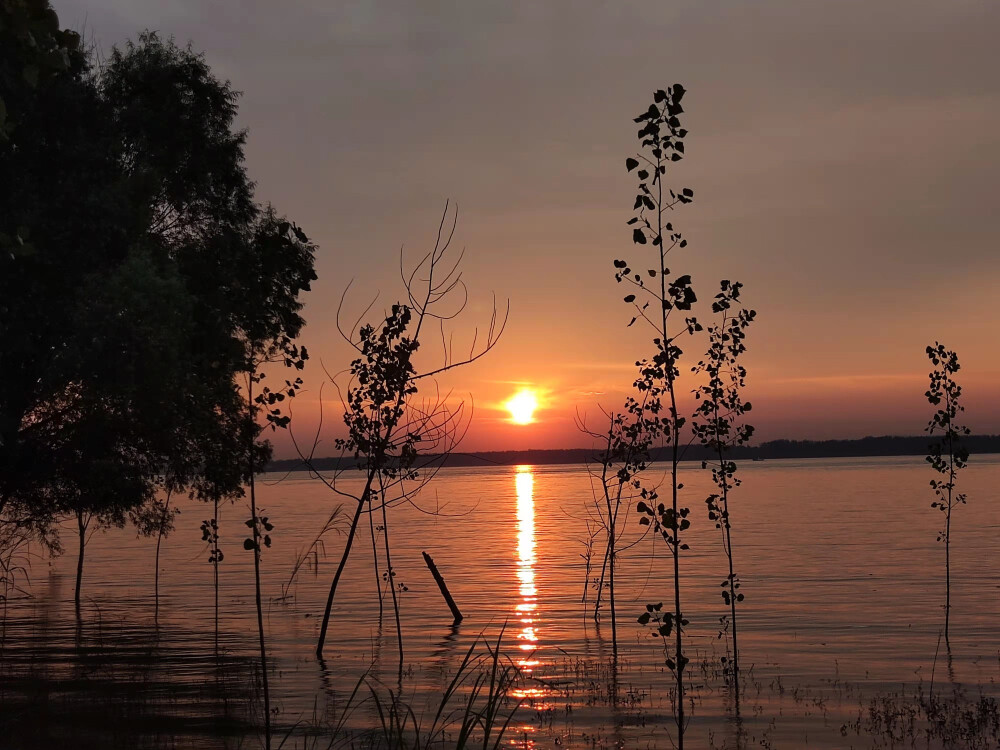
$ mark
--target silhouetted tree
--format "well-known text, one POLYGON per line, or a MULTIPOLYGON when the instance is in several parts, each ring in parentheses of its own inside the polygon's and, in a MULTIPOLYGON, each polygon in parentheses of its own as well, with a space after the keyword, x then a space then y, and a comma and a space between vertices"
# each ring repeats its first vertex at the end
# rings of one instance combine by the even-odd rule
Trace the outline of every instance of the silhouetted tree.
POLYGON ((945 514, 945 524, 936 539, 945 543, 945 574, 946 592, 944 633, 946 642, 949 638, 951 600, 950 577, 950 549, 952 512, 957 505, 966 503, 966 494, 956 492, 957 473, 968 464, 969 452, 962 439, 970 434, 970 429, 957 423, 958 414, 965 409, 960 403, 962 389, 953 378, 960 368, 957 354, 936 341, 934 346, 927 346, 926 352, 935 369, 929 373, 930 386, 925 394, 930 404, 939 407, 928 423, 927 432, 932 435, 939 434, 940 438, 931 445, 926 459, 935 471, 945 479, 931 479, 930 484, 938 498, 930 505, 945 514))
MULTIPOLYGON (((237 95, 229 84, 216 79, 201 55, 147 32, 112 55, 95 71, 86 55, 74 51, 25 94, 3 88, 0 98, 17 103, 16 127, 8 127, 0 144, 0 184, 18 186, 0 193, 0 198, 0 297, 0 516, 45 537, 53 519, 64 512, 76 516, 82 541, 93 524, 121 524, 148 508, 158 488, 186 489, 204 497, 237 497, 254 461, 246 435, 247 395, 236 379, 250 370, 247 341, 265 341, 270 330, 298 330, 298 298, 314 277, 311 254, 290 224, 256 203, 243 164, 244 132, 233 129, 237 95), (262 232, 282 239, 262 244, 262 232)), ((0 50, 4 71, 18 69, 17 50, 32 44, 0 50)))
MULTIPOLYGON (((506 324, 506 315, 500 321, 495 303, 484 341, 475 336, 467 356, 454 357, 450 344, 445 343, 441 359, 435 364, 419 368, 415 358, 428 334, 446 342, 444 322, 455 319, 466 307, 467 293, 460 268, 463 253, 446 260, 457 224, 457 210, 449 220, 450 208, 446 203, 434 245, 408 273, 404 272, 402 255, 399 266, 407 301, 394 303, 378 323, 356 324, 346 331, 338 322, 338 330, 358 354, 351 363, 346 389, 333 382, 341 394, 347 436, 336 441, 342 457, 354 458, 352 469, 361 471, 365 484, 360 492, 346 490, 340 480, 347 468, 342 466, 329 477, 316 473, 335 493, 356 503, 345 546, 333 578, 322 621, 316 653, 321 659, 336 591, 351 552, 362 512, 382 512, 386 580, 392 594, 399 652, 399 668, 402 675, 403 651, 396 573, 392 566, 387 509, 392 505, 412 499, 434 476, 442 464, 420 459, 423 454, 448 454, 460 440, 466 427, 464 404, 450 405, 449 394, 441 394, 434 385, 434 376, 476 361, 494 348, 506 324)), ((308 453, 299 453, 310 468, 316 442, 308 453)))

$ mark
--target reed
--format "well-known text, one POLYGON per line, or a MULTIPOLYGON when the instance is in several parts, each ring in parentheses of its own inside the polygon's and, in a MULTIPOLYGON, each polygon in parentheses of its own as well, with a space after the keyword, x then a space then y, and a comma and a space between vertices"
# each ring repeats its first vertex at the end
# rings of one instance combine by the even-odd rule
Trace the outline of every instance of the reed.
POLYGON ((343 536, 346 519, 343 504, 335 506, 335 507, 320 530, 306 548, 297 553, 293 566, 288 579, 282 586, 280 600, 287 600, 290 596, 291 589, 301 570, 307 566, 312 558, 314 571, 318 572, 320 556, 326 557, 325 537, 332 532, 343 536))
POLYGON ((393 690, 365 674, 358 680, 337 721, 328 749, 362 746, 387 750, 421 750, 435 748, 498 750, 505 745, 505 739, 511 723, 523 699, 513 698, 513 691, 523 678, 521 670, 501 653, 504 631, 503 627, 495 642, 491 643, 481 635, 468 649, 437 703, 429 713, 419 712, 403 698, 401 689, 393 690), (378 718, 375 727, 359 734, 348 729, 349 718, 366 703, 378 718), (485 645, 485 654, 479 650, 485 645))

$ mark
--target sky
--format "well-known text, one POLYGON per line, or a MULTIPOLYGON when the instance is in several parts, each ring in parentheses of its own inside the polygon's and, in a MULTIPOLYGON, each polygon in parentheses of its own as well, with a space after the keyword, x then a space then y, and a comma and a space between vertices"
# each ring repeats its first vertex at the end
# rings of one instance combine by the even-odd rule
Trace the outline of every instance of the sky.
MULTIPOLYGON (((723 278, 743 281, 745 300, 759 313, 748 340, 749 397, 758 438, 846 438, 877 434, 920 434, 928 419, 926 345, 939 340, 959 352, 969 425, 977 432, 1000 432, 1000 354, 996 300, 1000 282, 1000 75, 1000 4, 993 2, 889 0, 522 2, 251 1, 53 0, 62 21, 105 50, 148 28, 204 51, 215 72, 242 91, 240 125, 248 129, 247 165, 260 197, 291 217, 318 244, 317 281, 306 301, 303 340, 313 356, 293 418, 297 438, 310 445, 321 399, 328 409, 318 453, 331 453, 338 406, 320 383, 349 365, 350 351, 336 333, 337 304, 351 282, 343 308, 357 316, 378 291, 377 312, 400 297, 398 258, 418 258, 432 242, 446 199, 460 207, 456 244, 464 248, 470 305, 452 325, 457 348, 488 321, 493 293, 511 312, 502 340, 488 356, 442 380, 441 387, 476 405, 462 450, 550 448, 589 445, 575 424, 578 414, 594 425, 604 408, 618 407, 632 379, 634 359, 649 351, 648 333, 625 326, 631 316, 613 277, 613 258, 641 258, 629 239, 634 180, 623 167, 635 144, 633 117, 647 108, 653 91, 679 81, 686 87, 686 154, 670 183, 695 189, 695 202, 672 217, 690 244, 670 267, 690 275, 704 300, 723 278), (533 424, 512 425, 502 403, 521 387, 536 388, 542 402, 533 424)), ((286 435, 276 435, 277 456, 295 455, 286 435)), ((429 343, 423 363, 430 367, 441 356, 429 343)))

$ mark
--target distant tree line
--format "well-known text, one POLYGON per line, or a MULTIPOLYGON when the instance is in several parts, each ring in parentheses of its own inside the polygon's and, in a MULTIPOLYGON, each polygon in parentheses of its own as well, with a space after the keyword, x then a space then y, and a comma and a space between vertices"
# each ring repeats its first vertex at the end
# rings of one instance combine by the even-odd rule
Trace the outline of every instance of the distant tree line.
MULTIPOLYGON (((764 459, 905 456, 926 456, 930 442, 926 436, 869 436, 860 439, 808 440, 777 439, 754 446, 735 446, 728 451, 734 459, 764 459)), ((423 457, 428 464, 455 467, 584 464, 595 460, 596 450, 589 448, 570 449, 468 452, 441 455, 428 455, 423 457)), ((1000 435, 972 435, 963 439, 971 454, 1000 453, 1000 435)), ((311 459, 311 466, 321 471, 331 470, 352 466, 352 458, 329 457, 311 459)), ((266 472, 285 472, 306 469, 301 459, 277 459, 266 463, 266 472)), ((703 461, 713 458, 712 451, 701 445, 692 444, 683 453, 682 460, 703 461)), ((653 461, 670 460, 666 449, 653 448, 650 453, 653 461)))
MULTIPOLYGON (((757 448, 747 448, 744 455, 771 459, 792 458, 860 457, 869 456, 925 456, 931 441, 925 436, 869 436, 858 439, 826 440, 820 441, 780 439, 763 443, 757 448)), ((963 438, 970 453, 979 454, 1000 453, 1000 435, 971 435, 963 438)))

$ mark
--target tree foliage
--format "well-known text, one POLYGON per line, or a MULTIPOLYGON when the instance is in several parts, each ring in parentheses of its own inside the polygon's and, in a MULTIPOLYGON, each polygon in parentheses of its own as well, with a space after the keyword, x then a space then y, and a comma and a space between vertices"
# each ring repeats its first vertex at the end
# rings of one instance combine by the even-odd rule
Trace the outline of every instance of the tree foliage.
POLYGON ((17 128, 24 110, 30 107, 36 92, 44 87, 54 78, 70 71, 80 69, 85 59, 80 48, 80 36, 74 31, 60 29, 58 16, 46 0, 4 0, 0 5, 0 95, 0 142, 6 141, 17 128))
POLYGON ((244 163, 245 132, 235 128, 238 92, 215 77, 201 54, 147 32, 111 54, 98 70, 68 32, 55 32, 46 2, 5 3, 0 34, 17 37, 20 46, 0 45, 3 101, 17 104, 16 127, 9 122, 0 149, 0 184, 17 186, 0 199, 0 511, 41 531, 60 512, 84 508, 109 523, 122 523, 164 484, 206 498, 239 494, 249 471, 268 457, 238 376, 276 358, 303 359, 306 353, 293 343, 302 326, 300 297, 314 278, 314 248, 302 230, 268 206, 257 205, 244 163), (53 64, 27 88, 13 78, 18 65, 30 65, 41 48, 53 64))

